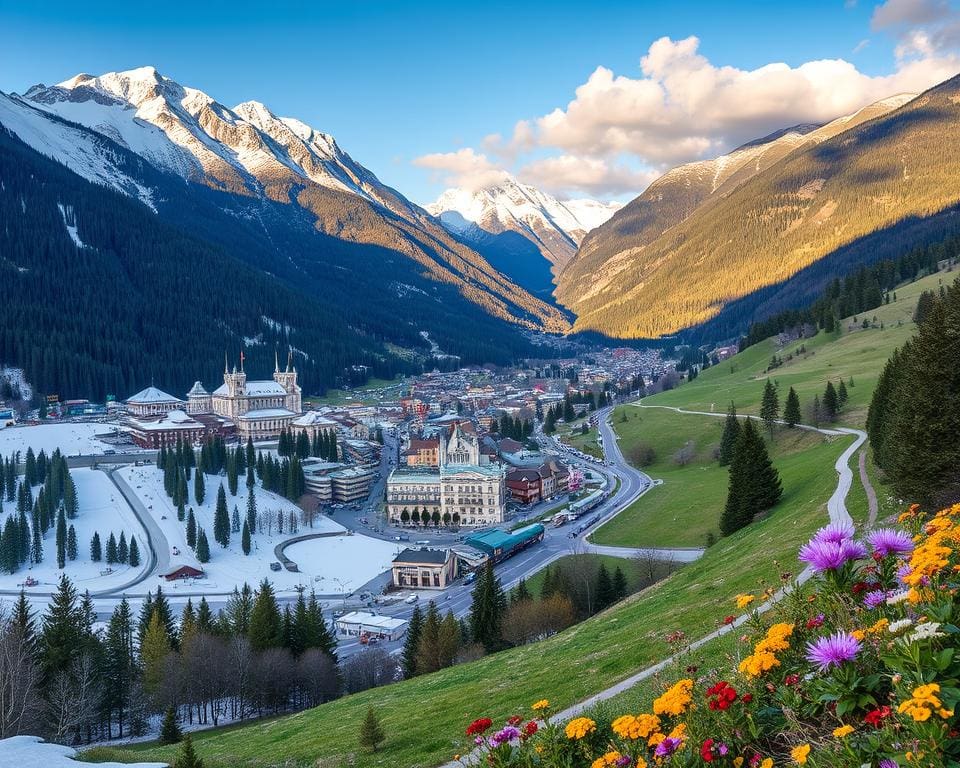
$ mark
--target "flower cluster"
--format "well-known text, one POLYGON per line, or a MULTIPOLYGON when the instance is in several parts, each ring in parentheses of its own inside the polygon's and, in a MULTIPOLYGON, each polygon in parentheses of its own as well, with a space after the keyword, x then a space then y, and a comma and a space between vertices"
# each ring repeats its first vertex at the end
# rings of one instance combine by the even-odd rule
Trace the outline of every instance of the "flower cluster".
MULTIPOLYGON (((490 737, 491 721, 483 717, 467 727, 489 768, 672 768, 707 765, 737 768, 777 768, 800 765, 845 768, 908 768, 960 764, 960 637, 960 504, 930 516, 914 505, 898 519, 898 527, 878 528, 859 541, 851 525, 832 525, 819 529, 798 555, 818 577, 796 586, 771 611, 723 619, 744 628, 739 663, 729 658, 712 669, 679 646, 687 642, 679 631, 669 632, 669 641, 677 648, 676 675, 638 710, 608 719, 592 712, 564 722, 553 722, 546 699, 532 705, 537 718, 526 724, 514 717, 490 737)), ((752 611, 756 596, 744 593, 732 598, 740 611, 752 611)), ((759 599, 768 599, 773 592, 766 588, 759 599)))

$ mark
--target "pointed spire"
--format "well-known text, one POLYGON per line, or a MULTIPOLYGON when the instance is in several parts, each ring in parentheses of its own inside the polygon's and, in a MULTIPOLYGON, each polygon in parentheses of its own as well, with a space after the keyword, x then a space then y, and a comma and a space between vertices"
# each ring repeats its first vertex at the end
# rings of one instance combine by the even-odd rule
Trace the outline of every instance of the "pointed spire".
POLYGON ((229 372, 228 359, 228 354, 226 349, 225 348, 224 359, 225 366, 224 369, 224 373, 226 376, 229 372))
POLYGON ((288 356, 286 372, 291 372, 292 366, 293 355, 292 350, 292 345, 288 349, 288 356))
POLYGON ((278 351, 276 345, 275 348, 275 373, 279 372, 278 351))

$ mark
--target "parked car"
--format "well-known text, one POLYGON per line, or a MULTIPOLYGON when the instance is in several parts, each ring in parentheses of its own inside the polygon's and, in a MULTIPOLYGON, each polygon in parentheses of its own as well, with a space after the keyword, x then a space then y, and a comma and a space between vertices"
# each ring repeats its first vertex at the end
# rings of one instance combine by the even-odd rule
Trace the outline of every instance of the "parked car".
POLYGON ((417 602, 419 600, 419 596, 416 594, 412 594, 405 599, 405 603, 409 604, 413 604, 417 602))
POLYGON ((275 561, 270 563, 270 567, 271 571, 279 571, 283 568, 280 562, 275 561))
POLYGON ((473 583, 476 579, 477 575, 475 571, 469 573, 464 580, 464 584, 469 584, 473 583))

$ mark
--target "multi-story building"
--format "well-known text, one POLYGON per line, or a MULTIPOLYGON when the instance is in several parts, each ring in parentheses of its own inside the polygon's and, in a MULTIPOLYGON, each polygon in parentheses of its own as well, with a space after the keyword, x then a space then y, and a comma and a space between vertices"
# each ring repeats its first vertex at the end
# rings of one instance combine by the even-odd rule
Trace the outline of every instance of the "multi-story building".
POLYGON ((454 552, 448 549, 408 549, 399 553, 394 559, 391 565, 393 585, 399 588, 445 589, 456 577, 456 558, 454 552))
POLYGON ((470 434, 456 421, 451 430, 443 429, 439 435, 439 467, 422 466, 400 467, 393 471, 387 481, 386 502, 388 516, 392 523, 406 524, 427 518, 457 525, 474 526, 495 524, 503 521, 505 506, 505 474, 503 468, 489 462, 489 457, 481 453, 477 435, 470 434))

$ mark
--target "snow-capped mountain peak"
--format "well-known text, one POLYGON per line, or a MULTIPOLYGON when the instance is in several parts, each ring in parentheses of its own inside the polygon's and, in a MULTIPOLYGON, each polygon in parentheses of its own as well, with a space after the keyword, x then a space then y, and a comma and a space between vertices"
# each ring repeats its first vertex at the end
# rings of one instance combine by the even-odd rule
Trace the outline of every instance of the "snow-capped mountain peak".
POLYGON ((621 206, 617 203, 603 203, 591 200, 576 200, 561 202, 551 195, 529 185, 523 184, 511 176, 506 176, 503 180, 493 185, 474 190, 463 188, 448 189, 433 203, 425 207, 431 214, 440 218, 448 228, 462 235, 481 238, 483 234, 494 235, 509 231, 517 232, 531 241, 552 264, 561 268, 573 255, 579 243, 587 232, 604 222, 621 206))

